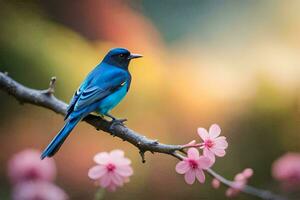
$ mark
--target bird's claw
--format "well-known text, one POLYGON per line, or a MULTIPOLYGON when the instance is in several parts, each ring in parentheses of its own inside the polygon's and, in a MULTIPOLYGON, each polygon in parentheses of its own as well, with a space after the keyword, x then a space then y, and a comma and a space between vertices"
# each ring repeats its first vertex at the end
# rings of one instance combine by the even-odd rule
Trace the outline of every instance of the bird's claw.
POLYGON ((159 139, 156 139, 151 142, 153 146, 154 145, 157 145, 159 143, 158 140, 159 139))
POLYGON ((114 126, 119 125, 123 126, 125 121, 127 121, 127 119, 113 119, 111 122, 110 129, 113 129, 114 126))

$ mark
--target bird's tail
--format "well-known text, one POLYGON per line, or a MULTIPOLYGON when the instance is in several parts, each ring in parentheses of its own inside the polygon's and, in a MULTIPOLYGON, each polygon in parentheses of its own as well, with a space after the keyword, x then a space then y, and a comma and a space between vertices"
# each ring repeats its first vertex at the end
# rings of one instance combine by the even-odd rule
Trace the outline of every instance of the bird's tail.
POLYGON ((67 121, 64 126, 51 142, 43 152, 41 156, 41 159, 43 159, 46 157, 52 157, 59 149, 64 142, 65 140, 76 125, 80 120, 80 118, 74 118, 67 121))

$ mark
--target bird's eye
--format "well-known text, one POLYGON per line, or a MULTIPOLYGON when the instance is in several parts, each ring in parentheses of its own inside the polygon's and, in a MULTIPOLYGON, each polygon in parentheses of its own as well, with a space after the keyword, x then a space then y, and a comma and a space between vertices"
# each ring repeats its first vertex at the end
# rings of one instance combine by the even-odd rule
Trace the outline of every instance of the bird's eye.
POLYGON ((119 54, 120 57, 124 57, 124 54, 119 54))

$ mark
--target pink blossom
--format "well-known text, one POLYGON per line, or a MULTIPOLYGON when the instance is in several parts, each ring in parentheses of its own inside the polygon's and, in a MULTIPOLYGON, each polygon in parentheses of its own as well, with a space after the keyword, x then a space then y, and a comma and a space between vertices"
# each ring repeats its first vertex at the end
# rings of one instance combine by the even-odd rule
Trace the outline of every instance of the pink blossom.
POLYGON ((243 170, 243 172, 236 174, 235 178, 234 179, 232 187, 228 188, 226 191, 226 196, 229 197, 233 197, 237 196, 240 192, 246 185, 248 181, 248 180, 253 174, 253 170, 251 168, 247 168, 243 170))
POLYGON ((272 174, 274 178, 278 180, 282 183, 281 185, 283 189, 290 190, 298 189, 300 185, 300 153, 287 153, 275 161, 272 166, 272 174))
POLYGON ((188 149, 187 157, 186 157, 176 165, 176 172, 180 174, 185 174, 184 176, 186 183, 190 184, 194 183, 196 178, 200 183, 204 183, 205 181, 205 176, 203 170, 207 169, 211 167, 213 163, 210 159, 204 156, 199 156, 199 151, 195 148, 192 148, 188 149))
POLYGON ((219 136, 221 132, 221 131, 220 127, 216 124, 210 125, 209 132, 204 128, 198 128, 198 134, 201 138, 203 141, 201 148, 203 149, 203 155, 210 158, 214 163, 215 161, 215 156, 221 157, 225 156, 226 153, 225 150, 228 146, 228 144, 225 136, 219 136))
POLYGON ((66 193, 60 188, 54 184, 49 182, 43 181, 26 181, 28 182, 23 182, 16 185, 13 190, 12 197, 13 200, 60 200, 64 200, 68 199, 68 197, 66 193))
POLYGON ((14 183, 14 184, 26 181, 35 180, 51 181, 55 179, 56 173, 56 168, 55 163, 53 159, 40 160, 40 152, 37 150, 31 149, 27 149, 16 154, 9 160, 8 165, 8 175, 12 183, 14 183))
POLYGON ((247 169, 244 169, 242 173, 245 178, 248 179, 253 176, 253 172, 254 174, 253 169, 249 168, 245 168, 247 169))
POLYGON ((129 182, 129 177, 133 174, 133 170, 131 166, 130 167, 131 162, 129 159, 124 157, 124 152, 121 150, 114 150, 109 153, 105 152, 103 152, 99 153, 94 156, 94 161, 98 164, 90 169, 88 173, 89 178, 96 180, 98 184, 102 187, 107 189, 110 191, 115 191, 117 187, 121 187, 124 183, 129 182))
POLYGON ((214 178, 212 181, 212 183, 211 183, 213 188, 216 189, 218 189, 219 188, 221 183, 220 182, 218 179, 214 178))

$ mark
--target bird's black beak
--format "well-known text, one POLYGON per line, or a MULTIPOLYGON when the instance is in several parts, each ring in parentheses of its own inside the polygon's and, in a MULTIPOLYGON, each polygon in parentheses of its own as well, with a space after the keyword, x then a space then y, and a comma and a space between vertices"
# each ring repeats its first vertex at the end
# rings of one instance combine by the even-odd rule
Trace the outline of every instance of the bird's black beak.
POLYGON ((137 58, 139 58, 144 57, 142 55, 138 54, 130 54, 130 56, 128 58, 129 60, 137 58))

